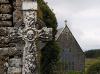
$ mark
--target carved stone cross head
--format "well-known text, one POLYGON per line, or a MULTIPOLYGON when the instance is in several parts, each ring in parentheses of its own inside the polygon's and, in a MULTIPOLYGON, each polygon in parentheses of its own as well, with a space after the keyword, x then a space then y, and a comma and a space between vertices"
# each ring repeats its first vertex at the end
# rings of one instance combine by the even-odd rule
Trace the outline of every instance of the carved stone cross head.
POLYGON ((24 31, 20 31, 23 33, 20 34, 25 42, 26 42, 25 47, 23 53, 23 72, 21 73, 26 74, 37 74, 37 50, 38 52, 37 47, 35 43, 38 41, 36 40, 47 41, 53 40, 52 39, 52 28, 43 27, 43 28, 39 30, 35 28, 29 27, 26 28, 22 30, 24 31))
MULTIPOLYGON (((20 28, 18 33, 21 37, 22 36, 23 39, 28 41, 31 42, 35 41, 35 40, 48 41, 52 40, 52 28, 43 27, 43 28, 38 30, 38 29, 34 27, 35 28, 29 27, 22 30, 20 28)), ((34 25, 34 24, 33 23, 33 25, 34 25)))

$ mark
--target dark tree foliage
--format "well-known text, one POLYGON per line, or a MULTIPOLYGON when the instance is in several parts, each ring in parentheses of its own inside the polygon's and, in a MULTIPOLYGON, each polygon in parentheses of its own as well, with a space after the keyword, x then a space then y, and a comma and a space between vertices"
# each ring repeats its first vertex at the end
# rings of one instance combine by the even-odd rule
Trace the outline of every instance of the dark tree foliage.
POLYGON ((38 14, 39 16, 38 17, 44 22, 47 27, 52 27, 53 29, 53 36, 55 39, 55 35, 57 31, 57 21, 55 15, 51 10, 48 5, 43 1, 45 0, 37 0, 38 2, 38 7, 39 9, 38 14))
POLYGON ((96 58, 100 57, 100 50, 98 49, 96 50, 89 50, 85 52, 86 59, 87 58, 96 58))
POLYGON ((58 57, 59 52, 59 48, 56 43, 57 42, 51 41, 49 42, 48 42, 44 48, 42 50, 41 65, 42 65, 41 68, 41 74, 55 74, 54 71, 55 66, 57 65, 57 61, 59 60, 59 55, 58 57))
POLYGON ((57 21, 55 15, 51 10, 47 4, 42 0, 37 0, 38 4, 38 10, 39 8, 38 13, 38 18, 42 20, 45 24, 48 28, 49 27, 53 28, 53 40, 48 42, 45 47, 41 50, 41 64, 40 62, 41 68, 41 72, 39 73, 44 74, 56 74, 54 72, 54 68, 56 65, 59 59, 59 54, 60 50, 55 41, 55 37, 57 30, 57 21))
POLYGON ((89 67, 86 73, 87 74, 100 74, 100 62, 98 62, 94 64, 89 67))

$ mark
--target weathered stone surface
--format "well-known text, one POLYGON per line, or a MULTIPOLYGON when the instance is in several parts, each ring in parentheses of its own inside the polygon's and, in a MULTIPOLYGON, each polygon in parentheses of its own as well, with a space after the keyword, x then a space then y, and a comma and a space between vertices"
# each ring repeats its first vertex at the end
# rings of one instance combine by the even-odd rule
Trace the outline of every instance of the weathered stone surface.
POLYGON ((10 43, 9 42, 9 38, 5 37, 0 37, 0 44, 10 43))
MULTIPOLYGON (((6 47, 10 48, 8 47, 15 47, 16 46, 16 42, 17 44, 20 40, 21 41, 23 40, 21 38, 17 38, 16 40, 16 38, 12 39, 6 38, 8 37, 3 37, 3 39, 1 39, 2 37, 0 39, 0 48, 6 47)), ((24 43, 23 42, 23 44, 24 44, 24 43)))
MULTIPOLYGON (((15 38, 18 36, 14 37, 10 36, 11 32, 13 32, 13 29, 11 29, 15 27, 12 27, 13 19, 12 16, 13 18, 13 8, 15 7, 11 7, 13 6, 11 5, 15 3, 11 3, 15 1, 16 0, 0 0, 0 74, 8 74, 8 72, 9 71, 12 73, 9 74, 21 74, 21 67, 19 68, 17 68, 19 65, 21 61, 19 60, 14 61, 10 58, 10 62, 9 60, 10 64, 12 60, 13 63, 12 63, 14 66, 13 62, 14 63, 16 64, 15 67, 10 68, 9 66, 9 69, 8 71, 8 68, 8 66, 5 66, 4 68, 5 63, 8 62, 8 59, 6 60, 7 57, 12 57, 15 55, 21 56, 19 54, 21 53, 20 49, 21 50, 24 48, 20 47, 23 45, 20 46, 16 43, 13 42, 19 42, 19 38, 15 38), (10 70, 11 69, 12 69, 14 70, 10 70), (9 27, 10 25, 11 27, 9 27), (17 50, 18 48, 19 50, 17 50), (17 52, 18 54, 16 54, 17 52), (16 47, 17 46, 19 47, 16 47)), ((15 15, 14 17, 16 17, 15 15)))
POLYGON ((20 68, 22 64, 22 60, 18 58, 14 58, 9 60, 10 65, 9 66, 13 67, 20 68))
POLYGON ((0 74, 4 74, 5 68, 4 69, 4 64, 6 61, 5 62, 5 57, 1 57, 0 55, 0 74))
POLYGON ((12 67, 10 68, 9 69, 7 74, 23 74, 21 72, 21 68, 12 67))
POLYGON ((9 0, 0 0, 0 3, 9 3, 9 0))
MULTIPOLYGON (((16 0, 14 7, 15 11, 14 9, 13 15, 14 19, 13 17, 13 22, 16 23, 20 20, 24 19, 23 18, 22 5, 22 0, 16 0)), ((19 25, 21 24, 16 24, 19 25)))
MULTIPOLYGON (((0 36, 7 36, 8 35, 8 31, 7 33, 6 28, 0 28, 0 36)), ((0 39, 1 41, 1 37, 0 39)))
MULTIPOLYGON (((16 10, 15 10, 13 14, 13 18, 14 16, 13 20, 15 23, 19 21, 20 20, 22 20, 23 14, 22 16, 22 11, 16 10)), ((20 24, 19 23, 19 25, 20 25, 20 24)))
POLYGON ((21 6, 22 4, 22 0, 16 0, 16 6, 20 8, 23 6, 21 6))
POLYGON ((5 48, 0 48, 0 56, 10 55, 14 55, 16 53, 17 49, 14 47, 9 47, 5 48))
POLYGON ((8 62, 9 65, 7 74, 21 74, 22 70, 22 59, 17 57, 17 56, 13 58, 10 58, 8 62))
POLYGON ((3 43, 5 44, 0 44, 0 48, 7 47, 14 47, 15 45, 15 43, 3 43))
POLYGON ((11 5, 9 4, 1 4, 0 7, 0 13, 4 14, 3 13, 5 14, 8 13, 12 13, 12 9, 13 10, 11 5))
POLYGON ((21 73, 22 71, 22 62, 21 58, 13 58, 11 59, 10 59, 8 63, 9 63, 9 66, 7 74, 23 74, 21 73))
MULTIPOLYGON (((13 18, 12 19, 13 13, 13 9, 11 3, 10 5, 10 1, 9 3, 3 4, 4 3, 0 4, 0 27, 5 27, 12 26, 13 18)), ((5 1, 6 0, 4 0, 4 1, 5 1)))
POLYGON ((12 15, 10 14, 0 14, 0 20, 4 21, 5 20, 12 20, 12 15))
POLYGON ((0 27, 8 27, 12 26, 12 21, 0 21, 0 27))
MULTIPOLYGON (((16 1, 14 0, 7 0, 11 2, 7 3, 5 1, 4 5, 2 2, 4 1, 1 1, 0 9, 0 27, 4 26, 5 27, 12 26, 12 22, 14 25, 13 29, 9 28, 0 28, 1 32, 2 31, 0 35, 1 35, 0 38, 0 57, 5 56, 9 57, 6 62, 3 62, 2 66, 3 66, 6 73, 5 74, 38 74, 37 67, 38 62, 37 61, 37 55, 38 49, 36 47, 37 40, 42 41, 47 41, 51 40, 51 29, 43 26, 39 24, 40 25, 36 24, 37 20, 37 4, 36 0, 21 0, 17 0, 15 3, 16 6, 13 6, 15 9, 15 11, 14 12, 12 8, 12 4, 14 5, 14 3, 10 1, 16 1), (22 4, 25 1, 26 1, 25 4, 29 1, 29 6, 24 8, 22 8, 26 10, 20 11, 22 7, 22 4), (24 27, 22 27, 22 25, 24 22, 24 27), (13 21, 11 18, 13 15, 13 21), (30 8, 31 10, 31 11, 29 10, 30 8), (11 14, 12 16, 9 15, 11 14), (23 39, 24 41, 21 40, 23 39), (24 1, 22 2, 20 1, 24 1), (35 2, 35 6, 34 4, 35 2), (21 19, 21 23, 20 21, 21 19), (23 66, 22 64, 23 62, 23 66), (5 68, 4 66, 5 64, 5 68), (39 27, 36 27, 37 26, 39 27), (24 44, 25 43, 27 44, 24 44)), ((0 72, 0 74, 4 74, 3 72, 0 72)), ((0 59, 1 61, 1 57, 0 59)), ((0 66, 1 68, 1 64, 0 66)))
POLYGON ((11 36, 10 35, 13 30, 13 27, 0 27, 0 47, 4 47, 2 46, 8 47, 10 44, 12 46, 14 44, 11 44, 15 42, 13 41, 11 36))
MULTIPOLYGON (((0 36, 4 36, 4 37, 9 35, 13 30, 13 27, 0 27, 0 36)), ((0 37, 0 39, 1 39, 1 38, 0 37)))

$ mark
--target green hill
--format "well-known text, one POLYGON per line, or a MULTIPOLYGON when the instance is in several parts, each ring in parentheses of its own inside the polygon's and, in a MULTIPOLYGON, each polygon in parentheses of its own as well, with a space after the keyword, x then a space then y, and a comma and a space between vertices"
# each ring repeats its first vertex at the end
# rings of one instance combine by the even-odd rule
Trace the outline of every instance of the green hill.
POLYGON ((100 62, 100 50, 98 49, 92 49, 94 50, 89 50, 85 52, 86 59, 85 60, 85 70, 86 72, 89 67, 97 62, 100 62))
POLYGON ((86 59, 87 58, 96 58, 100 57, 100 49, 92 49, 94 50, 89 50, 85 52, 86 59))

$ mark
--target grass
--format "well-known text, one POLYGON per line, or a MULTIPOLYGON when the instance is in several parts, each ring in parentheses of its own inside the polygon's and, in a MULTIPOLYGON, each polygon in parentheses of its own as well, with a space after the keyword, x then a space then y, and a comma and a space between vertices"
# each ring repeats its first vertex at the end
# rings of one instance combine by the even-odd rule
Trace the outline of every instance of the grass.
POLYGON ((89 67, 90 66, 95 63, 98 62, 100 62, 100 58, 87 58, 85 61, 85 73, 89 67))

